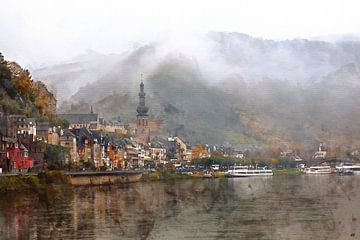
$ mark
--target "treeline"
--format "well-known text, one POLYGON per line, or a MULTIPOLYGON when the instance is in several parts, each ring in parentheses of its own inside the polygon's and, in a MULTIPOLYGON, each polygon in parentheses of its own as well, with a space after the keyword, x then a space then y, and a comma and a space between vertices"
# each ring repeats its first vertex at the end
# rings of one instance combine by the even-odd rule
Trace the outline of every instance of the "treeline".
POLYGON ((23 69, 17 64, 13 62, 6 61, 0 52, 0 111, 1 111, 7 114, 23 114, 29 117, 40 117, 46 115, 44 110, 46 106, 47 102, 44 98, 40 98, 39 90, 33 80, 31 75, 29 71, 23 69))
POLYGON ((33 117, 39 113, 42 107, 41 105, 47 103, 42 103, 37 99, 36 92, 33 85, 33 81, 29 72, 20 68, 15 70, 15 63, 12 70, 10 66, 10 62, 4 60, 4 56, 0 53, 0 105, 2 111, 8 114, 24 114, 28 116, 33 117))
POLYGON ((27 117, 35 117, 40 122, 50 122, 60 126, 66 127, 68 124, 65 120, 59 119, 54 112, 49 112, 48 108, 49 100, 47 95, 51 95, 56 103, 56 100, 43 83, 34 81, 29 71, 20 67, 17 63, 5 60, 3 55, 0 52, 0 112, 7 114, 19 114, 24 115, 27 117))
POLYGON ((212 165, 214 164, 218 164, 222 166, 245 165, 249 165, 261 167, 265 167, 265 166, 273 168, 292 168, 296 167, 296 164, 294 160, 290 158, 286 157, 269 158, 265 157, 252 157, 240 158, 230 157, 216 156, 212 156, 207 158, 196 159, 194 162, 195 165, 203 165, 208 168, 212 165))

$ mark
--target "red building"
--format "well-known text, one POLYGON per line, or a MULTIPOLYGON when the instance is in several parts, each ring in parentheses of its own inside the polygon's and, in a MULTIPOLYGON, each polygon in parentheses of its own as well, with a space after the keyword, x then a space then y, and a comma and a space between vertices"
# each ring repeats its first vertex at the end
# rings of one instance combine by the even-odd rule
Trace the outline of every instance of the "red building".
POLYGON ((19 172, 27 171, 34 166, 34 159, 28 155, 28 151, 25 146, 21 144, 19 148, 19 143, 15 143, 12 147, 8 148, 7 152, 7 156, 10 160, 10 164, 12 171, 21 171, 19 172))

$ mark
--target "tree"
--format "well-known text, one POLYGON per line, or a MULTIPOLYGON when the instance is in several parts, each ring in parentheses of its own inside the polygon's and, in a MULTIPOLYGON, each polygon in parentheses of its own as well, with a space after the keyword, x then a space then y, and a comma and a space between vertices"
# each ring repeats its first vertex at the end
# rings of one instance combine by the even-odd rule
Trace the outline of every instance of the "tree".
POLYGON ((271 163, 273 168, 276 168, 279 162, 280 161, 276 158, 271 158, 271 163))
POLYGON ((49 165, 49 169, 51 165, 52 166, 55 168, 60 168, 63 164, 65 160, 66 156, 66 150, 65 148, 60 146, 47 144, 45 148, 44 157, 45 159, 48 163, 49 165))
MULTIPOLYGON (((0 68, 0 89, 1 89, 5 90, 6 94, 12 98, 15 98, 16 94, 16 91, 12 83, 12 74, 10 70, 7 66, 6 61, 2 60, 1 59, 0 68)), ((0 58, 2 58, 3 60, 2 54, 0 58)))

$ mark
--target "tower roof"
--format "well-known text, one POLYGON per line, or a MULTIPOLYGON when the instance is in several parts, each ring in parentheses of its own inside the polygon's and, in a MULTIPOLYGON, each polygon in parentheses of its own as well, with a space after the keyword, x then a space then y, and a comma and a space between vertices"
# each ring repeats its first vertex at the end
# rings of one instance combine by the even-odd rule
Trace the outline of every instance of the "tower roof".
POLYGON ((143 79, 141 79, 139 95, 139 102, 138 106, 136 110, 138 114, 136 115, 139 116, 147 116, 148 110, 149 110, 147 106, 145 104, 145 98, 146 94, 144 90, 144 84, 142 80, 143 79))
POLYGON ((147 113, 149 109, 147 108, 149 107, 139 105, 136 110, 137 110, 137 114, 138 112, 137 116, 145 116, 149 115, 147 113))

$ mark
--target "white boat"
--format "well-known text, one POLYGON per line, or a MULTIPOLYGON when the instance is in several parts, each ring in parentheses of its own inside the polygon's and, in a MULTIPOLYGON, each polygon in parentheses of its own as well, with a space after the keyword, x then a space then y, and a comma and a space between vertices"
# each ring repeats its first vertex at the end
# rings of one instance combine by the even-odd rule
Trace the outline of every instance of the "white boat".
POLYGON ((233 169, 231 169, 225 172, 225 177, 243 177, 262 176, 271 176, 273 175, 273 171, 268 169, 263 168, 251 169, 247 166, 234 166, 233 169))
POLYGON ((308 174, 331 174, 332 172, 331 167, 329 166, 314 166, 310 167, 306 169, 305 168, 305 173, 308 174))
POLYGON ((353 165, 352 164, 351 169, 355 175, 360 175, 360 165, 353 165))
POLYGON ((345 164, 342 166, 338 166, 337 165, 336 170, 339 174, 352 175, 350 174, 360 175, 360 165, 345 164))

